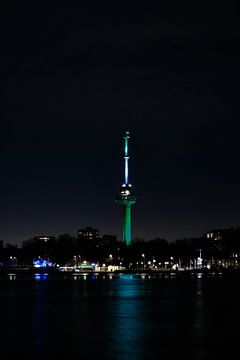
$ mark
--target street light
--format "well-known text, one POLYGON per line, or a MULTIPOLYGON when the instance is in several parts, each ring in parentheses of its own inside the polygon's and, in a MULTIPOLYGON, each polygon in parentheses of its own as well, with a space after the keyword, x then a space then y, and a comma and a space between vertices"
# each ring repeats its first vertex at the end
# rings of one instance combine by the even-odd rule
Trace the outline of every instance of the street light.
POLYGON ((143 260, 144 268, 145 270, 145 254, 142 254, 143 260))

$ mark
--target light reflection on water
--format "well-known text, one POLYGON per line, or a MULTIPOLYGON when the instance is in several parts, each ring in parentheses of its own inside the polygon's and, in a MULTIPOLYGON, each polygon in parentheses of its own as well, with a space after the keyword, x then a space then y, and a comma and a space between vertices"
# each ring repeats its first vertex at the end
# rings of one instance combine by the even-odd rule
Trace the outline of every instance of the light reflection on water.
POLYGON ((12 274, 10 273, 8 274, 9 280, 12 280, 10 281, 15 280, 16 280, 16 274, 12 274))
POLYGON ((114 312, 116 319, 113 331, 109 337, 109 342, 114 352, 118 359, 124 358, 125 359, 141 359, 145 355, 147 355, 143 345, 144 335, 149 325, 145 320, 144 313, 144 305, 140 298, 145 295, 145 290, 139 281, 132 281, 137 279, 131 275, 129 276, 124 276, 121 280, 117 282, 116 291, 116 296, 114 304, 114 312))
POLYGON ((239 313, 240 293, 237 278, 226 278, 222 275, 210 276, 201 273, 186 277, 179 277, 175 274, 158 275, 140 274, 103 274, 85 274, 56 278, 43 273, 30 277, 18 276, 13 278, 9 273, 7 280, 0 281, 1 290, 0 307, 2 321, 9 324, 0 339, 0 345, 7 348, 9 353, 8 359, 26 358, 37 359, 83 357, 87 359, 121 360, 159 358, 175 359, 181 357, 192 359, 216 359, 220 356, 236 359, 240 356, 238 345, 238 333, 234 330, 240 319, 239 313))
POLYGON ((37 281, 46 281, 47 280, 48 274, 46 273, 40 274, 36 273, 35 275, 34 273, 34 279, 37 281))

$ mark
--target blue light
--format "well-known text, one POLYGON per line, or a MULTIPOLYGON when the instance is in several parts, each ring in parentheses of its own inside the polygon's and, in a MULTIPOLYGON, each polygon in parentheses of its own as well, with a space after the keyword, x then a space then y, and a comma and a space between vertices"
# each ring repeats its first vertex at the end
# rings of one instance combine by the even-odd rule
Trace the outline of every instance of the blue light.
POLYGON ((36 273, 34 276, 35 280, 38 281, 46 281, 47 279, 48 274, 42 274, 36 273))
POLYGON ((125 184, 128 184, 128 157, 125 157, 125 184))
POLYGON ((36 258, 38 259, 34 259, 33 262, 33 266, 36 268, 41 268, 52 267, 53 265, 53 263, 48 259, 36 258))

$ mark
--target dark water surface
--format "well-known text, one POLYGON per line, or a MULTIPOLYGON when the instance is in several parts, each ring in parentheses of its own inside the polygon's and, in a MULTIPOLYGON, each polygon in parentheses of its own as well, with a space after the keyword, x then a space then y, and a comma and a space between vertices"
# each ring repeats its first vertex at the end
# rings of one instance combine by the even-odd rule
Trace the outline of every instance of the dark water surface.
POLYGON ((209 359, 240 359, 240 343, 239 334, 240 278, 236 276, 203 276, 195 274, 194 276, 143 277, 134 275, 123 275, 117 278, 86 276, 58 278, 51 276, 5 276, 0 278, 0 301, 1 323, 0 349, 2 354, 1 359, 96 359, 104 360, 115 359, 209 359))

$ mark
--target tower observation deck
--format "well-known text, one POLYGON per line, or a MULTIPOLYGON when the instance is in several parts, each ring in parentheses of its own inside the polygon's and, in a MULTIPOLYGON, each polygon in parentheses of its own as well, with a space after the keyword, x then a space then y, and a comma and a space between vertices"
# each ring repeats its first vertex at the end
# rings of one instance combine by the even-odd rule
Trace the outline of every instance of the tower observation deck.
POLYGON ((123 240, 126 245, 127 246, 131 246, 132 242, 131 225, 131 206, 135 204, 136 200, 137 197, 133 194, 132 190, 132 186, 129 182, 129 170, 128 165, 129 157, 128 148, 128 144, 130 136, 129 137, 129 132, 126 132, 125 136, 124 137, 124 166, 125 170, 124 183, 121 185, 120 190, 120 194, 115 197, 115 202, 118 204, 123 205, 124 210, 123 233, 123 240))

